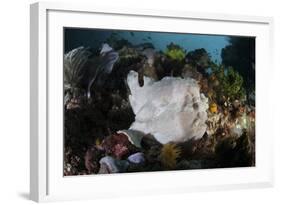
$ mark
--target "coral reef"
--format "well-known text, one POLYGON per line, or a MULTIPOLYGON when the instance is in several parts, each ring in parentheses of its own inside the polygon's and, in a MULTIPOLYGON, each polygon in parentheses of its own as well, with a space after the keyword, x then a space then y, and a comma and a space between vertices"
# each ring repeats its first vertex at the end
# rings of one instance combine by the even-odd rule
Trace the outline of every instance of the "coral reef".
POLYGON ((255 103, 254 80, 248 74, 254 71, 243 71, 246 62, 251 62, 248 67, 254 68, 254 59, 248 59, 244 62, 238 62, 242 54, 237 54, 242 43, 234 40, 222 50, 222 64, 212 61, 211 55, 203 48, 186 51, 179 45, 171 42, 164 51, 154 49, 153 43, 143 42, 135 45, 113 32, 104 44, 92 48, 78 47, 64 54, 64 176, 94 174, 104 174, 134 172, 199 169, 255 166, 255 103))

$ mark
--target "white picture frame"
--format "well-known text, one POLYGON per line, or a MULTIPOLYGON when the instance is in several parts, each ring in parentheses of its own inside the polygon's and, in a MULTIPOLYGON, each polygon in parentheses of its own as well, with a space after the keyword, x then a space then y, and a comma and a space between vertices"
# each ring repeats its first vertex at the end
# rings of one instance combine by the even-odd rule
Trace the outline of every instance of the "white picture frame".
POLYGON ((194 191, 217 190, 240 188, 267 187, 273 186, 273 135, 269 125, 273 115, 267 109, 270 105, 270 76, 268 71, 271 67, 273 44, 273 19, 269 17, 245 16, 205 13, 174 11, 164 11, 115 8, 98 8, 93 4, 53 3, 42 2, 31 5, 30 24, 30 115, 31 122, 30 133, 30 199, 39 202, 44 201, 65 200, 121 196, 183 192, 194 191), (62 168, 62 145, 63 141, 62 130, 62 67, 62 39, 63 41, 62 30, 64 26, 95 28, 109 28, 139 30, 201 33, 255 36, 257 40, 256 45, 256 100, 257 104, 256 139, 256 166, 248 168, 214 169, 144 173, 90 176, 63 177, 62 168), (187 25, 188 29, 182 25, 187 25))

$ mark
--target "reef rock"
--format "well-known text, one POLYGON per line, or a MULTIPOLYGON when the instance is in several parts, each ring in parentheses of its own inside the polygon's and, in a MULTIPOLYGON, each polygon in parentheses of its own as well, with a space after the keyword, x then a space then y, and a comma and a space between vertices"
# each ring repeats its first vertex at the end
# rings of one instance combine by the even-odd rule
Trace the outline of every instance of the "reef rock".
POLYGON ((125 156, 129 155, 130 151, 130 142, 126 135, 122 133, 117 133, 119 134, 114 134, 105 138, 102 143, 101 145, 105 151, 107 155, 110 155, 118 159, 120 159, 124 157, 125 156))
POLYGON ((142 53, 142 54, 146 56, 148 65, 151 67, 154 65, 155 57, 156 53, 154 49, 150 48, 147 48, 143 50, 142 53))
POLYGON ((173 77, 166 77, 159 81, 155 81, 152 79, 144 76, 144 85, 140 88, 138 81, 138 73, 131 71, 127 77, 127 83, 130 89, 131 95, 129 96, 129 100, 135 115, 135 122, 131 125, 130 129, 140 131, 146 134, 152 134, 157 140, 163 144, 173 141, 174 142, 182 142, 193 138, 198 139, 202 137, 206 130, 207 126, 205 123, 207 119, 208 100, 200 91, 198 84, 194 79, 190 78, 185 79, 173 77))
POLYGON ((128 161, 135 164, 143 164, 145 161, 144 153, 138 152, 136 153, 135 153, 131 155, 128 157, 128 161))
POLYGON ((116 173, 120 173, 125 172, 129 165, 129 162, 125 160, 121 160, 113 159, 115 158, 108 156, 104 156, 100 161, 100 167, 99 174, 116 173))

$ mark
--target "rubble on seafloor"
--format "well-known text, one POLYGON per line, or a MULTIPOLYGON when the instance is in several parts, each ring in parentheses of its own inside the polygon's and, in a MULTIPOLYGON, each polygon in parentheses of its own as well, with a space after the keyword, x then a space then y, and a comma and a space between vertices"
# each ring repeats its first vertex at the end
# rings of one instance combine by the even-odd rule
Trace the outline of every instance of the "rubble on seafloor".
POLYGON ((255 105, 249 102, 243 83, 243 78, 233 69, 214 63, 203 48, 187 52, 177 45, 170 44, 164 52, 158 51, 148 45, 133 46, 127 42, 116 42, 112 45, 104 44, 98 55, 88 48, 80 47, 65 54, 64 63, 64 161, 64 176, 78 175, 173 170, 203 169, 210 168, 242 167, 255 165, 255 105), (206 69, 211 69, 211 73, 207 73, 206 69))

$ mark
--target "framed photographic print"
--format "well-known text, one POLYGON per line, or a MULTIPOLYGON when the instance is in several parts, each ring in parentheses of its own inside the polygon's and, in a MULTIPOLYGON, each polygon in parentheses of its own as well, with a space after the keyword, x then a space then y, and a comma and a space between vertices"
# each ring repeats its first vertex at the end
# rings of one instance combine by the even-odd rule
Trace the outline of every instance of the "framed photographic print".
POLYGON ((32 200, 43 201, 135 195, 139 194, 164 193, 272 186, 273 180, 272 148, 273 140, 270 129, 271 114, 267 108, 271 105, 267 85, 271 84, 268 70, 271 66, 272 36, 272 19, 267 17, 258 17, 195 13, 191 12, 143 10, 118 8, 98 8, 93 5, 81 5, 57 3, 36 3, 31 6, 31 171, 30 196, 32 200))

